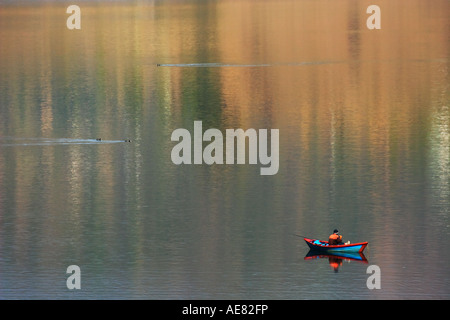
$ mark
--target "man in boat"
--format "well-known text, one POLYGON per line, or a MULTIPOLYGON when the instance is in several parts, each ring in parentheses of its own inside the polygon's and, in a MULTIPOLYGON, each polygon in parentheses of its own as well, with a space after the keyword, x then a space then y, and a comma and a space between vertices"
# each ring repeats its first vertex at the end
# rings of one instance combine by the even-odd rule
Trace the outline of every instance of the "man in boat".
POLYGON ((339 235, 337 229, 335 229, 331 235, 329 237, 329 245, 339 245, 343 244, 342 239, 343 239, 342 235, 339 235))

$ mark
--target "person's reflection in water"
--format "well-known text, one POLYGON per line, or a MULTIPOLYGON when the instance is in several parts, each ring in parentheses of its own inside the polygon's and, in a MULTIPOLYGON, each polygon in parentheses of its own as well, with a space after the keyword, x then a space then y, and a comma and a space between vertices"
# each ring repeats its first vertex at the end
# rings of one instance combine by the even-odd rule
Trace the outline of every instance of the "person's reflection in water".
POLYGON ((342 258, 330 256, 329 258, 329 262, 330 266, 335 270, 333 271, 337 273, 340 266, 342 266, 343 262, 343 260, 342 258))

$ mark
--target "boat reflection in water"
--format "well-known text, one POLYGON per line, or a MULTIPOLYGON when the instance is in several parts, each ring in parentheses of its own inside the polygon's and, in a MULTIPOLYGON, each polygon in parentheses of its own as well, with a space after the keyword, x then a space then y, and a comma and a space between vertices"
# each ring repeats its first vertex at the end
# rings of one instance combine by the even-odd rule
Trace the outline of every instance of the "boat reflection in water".
POLYGON ((350 262, 355 261, 365 264, 369 263, 367 259, 363 253, 347 253, 341 252, 337 253, 323 252, 318 252, 311 249, 307 254, 304 259, 307 260, 312 260, 324 258, 328 258, 329 263, 335 272, 338 272, 339 267, 342 265, 344 261, 350 262))

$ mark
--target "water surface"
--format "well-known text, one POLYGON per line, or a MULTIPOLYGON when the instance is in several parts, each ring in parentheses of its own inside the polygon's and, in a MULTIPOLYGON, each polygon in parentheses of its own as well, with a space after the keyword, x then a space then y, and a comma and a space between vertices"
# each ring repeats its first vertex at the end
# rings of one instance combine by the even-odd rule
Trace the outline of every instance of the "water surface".
POLYGON ((376 1, 382 9, 382 30, 368 30, 366 25, 368 1, 240 1, 135 2, 81 2, 82 30, 66 29, 66 3, 53 1, 33 4, 4 2, 0 7, 0 252, 0 299, 401 299, 450 299, 450 253, 448 249, 450 194, 449 1, 376 1), (194 121, 203 120, 203 128, 280 129, 280 169, 275 176, 260 176, 260 165, 174 165, 171 160, 173 130, 184 127, 192 132, 194 121), (365 261, 343 260, 336 273, 328 258, 306 259, 307 245, 293 233, 325 239, 335 227, 351 242, 369 241, 365 261), (73 263, 81 267, 82 290, 68 290, 66 268, 73 263), (368 290, 366 267, 375 264, 381 268, 381 290, 368 290))

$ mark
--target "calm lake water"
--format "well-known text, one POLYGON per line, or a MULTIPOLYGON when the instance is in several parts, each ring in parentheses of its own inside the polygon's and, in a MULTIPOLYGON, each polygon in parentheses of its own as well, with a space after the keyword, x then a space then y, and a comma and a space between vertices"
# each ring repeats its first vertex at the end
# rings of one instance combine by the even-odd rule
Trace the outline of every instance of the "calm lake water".
POLYGON ((450 43, 449 0, 252 1, 81 2, 81 31, 66 28, 68 2, 0 2, 0 299, 450 299, 450 139, 450 43), (193 132, 195 120, 202 120, 204 129, 279 129, 279 172, 274 175, 260 175, 260 164, 222 165, 175 165, 171 159, 171 133, 179 127, 193 132), (335 271, 329 258, 307 259, 308 247, 296 234, 325 239, 336 228, 351 242, 369 241, 364 261, 339 260, 335 271), (381 7, 381 30, 368 30, 366 7, 375 3, 381 7), (78 265, 81 270, 81 291, 66 288, 68 265, 78 265), (381 289, 367 289, 369 265, 380 266, 381 289))

